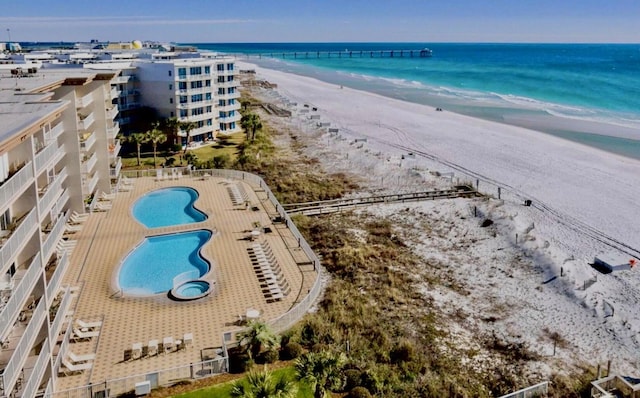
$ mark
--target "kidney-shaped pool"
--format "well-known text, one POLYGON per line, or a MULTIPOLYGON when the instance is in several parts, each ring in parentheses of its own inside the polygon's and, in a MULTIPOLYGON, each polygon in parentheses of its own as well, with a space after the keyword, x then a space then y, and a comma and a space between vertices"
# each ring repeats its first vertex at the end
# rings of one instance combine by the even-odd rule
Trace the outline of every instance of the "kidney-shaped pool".
POLYGON ((188 187, 170 187, 152 191, 144 195, 137 200, 133 206, 132 213, 137 220, 148 228, 154 228, 170 226, 204 221, 208 218, 203 212, 194 207, 194 203, 197 199, 199 195, 196 190, 188 187))
POLYGON ((193 231, 146 237, 141 244, 128 254, 121 264, 117 272, 117 289, 128 295, 145 296, 168 292, 173 288, 173 280, 176 276, 188 272, 196 279, 208 273, 210 269, 210 263, 201 256, 200 251, 204 244, 210 240, 212 232, 208 230, 198 230, 193 231))

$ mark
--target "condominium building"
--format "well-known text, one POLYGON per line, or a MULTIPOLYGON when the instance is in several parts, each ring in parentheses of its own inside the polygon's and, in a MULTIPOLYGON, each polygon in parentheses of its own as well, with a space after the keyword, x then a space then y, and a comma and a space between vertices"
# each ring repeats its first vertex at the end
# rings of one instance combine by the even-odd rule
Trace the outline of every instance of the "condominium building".
POLYGON ((119 109, 112 104, 114 96, 111 85, 115 72, 68 68, 22 72, 0 71, 0 246, 0 397, 31 397, 52 391, 61 365, 65 361, 71 328, 69 309, 73 299, 71 288, 62 288, 61 281, 70 262, 62 241, 67 222, 72 212, 84 213, 101 191, 109 192, 119 172, 119 142, 115 139, 119 127, 113 123, 119 109))
POLYGON ((240 108, 237 72, 232 58, 205 56, 188 53, 189 57, 179 54, 171 55, 161 54, 163 59, 139 59, 132 64, 136 67, 136 77, 139 82, 141 103, 154 109, 161 118, 177 117, 180 122, 193 122, 195 128, 189 131, 181 131, 182 144, 214 139, 218 132, 232 133, 240 130, 240 108))

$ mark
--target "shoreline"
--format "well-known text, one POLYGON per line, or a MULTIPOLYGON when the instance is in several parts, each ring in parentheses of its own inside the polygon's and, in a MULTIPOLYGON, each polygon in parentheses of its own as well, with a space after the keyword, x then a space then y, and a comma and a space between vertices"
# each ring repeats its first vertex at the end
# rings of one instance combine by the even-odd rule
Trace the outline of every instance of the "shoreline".
POLYGON ((640 247, 640 232, 635 215, 640 213, 638 177, 640 173, 640 162, 539 132, 461 115, 354 89, 342 88, 310 78, 256 67, 257 76, 278 85, 276 90, 262 90, 264 97, 293 111, 293 116, 281 123, 300 131, 310 154, 319 158, 328 172, 350 172, 369 181, 363 189, 398 192, 450 182, 459 179, 473 183, 477 176, 481 191, 494 197, 486 203, 476 203, 485 216, 495 221, 498 237, 488 237, 477 231, 478 219, 459 216, 469 213, 469 203, 462 200, 371 207, 371 213, 392 217, 398 216, 411 205, 411 216, 418 220, 426 214, 445 222, 450 231, 446 240, 414 231, 426 240, 415 248, 422 252, 427 265, 430 257, 448 263, 453 273, 474 292, 467 297, 448 291, 433 293, 439 306, 449 313, 466 306, 474 328, 489 333, 494 330, 516 341, 524 340, 539 352, 547 352, 549 348, 540 342, 549 330, 560 332, 572 346, 560 356, 571 363, 579 360, 591 363, 616 359, 616 370, 633 373, 640 358, 640 320, 636 308, 640 293, 640 273, 634 270, 602 275, 589 266, 595 255, 616 251, 608 244, 619 241, 636 250, 640 247), (303 104, 318 108, 319 121, 339 130, 336 135, 319 128, 302 113, 303 104), (511 309, 489 324, 483 320, 492 307, 511 309), (448 240, 465 239, 468 233, 477 236, 453 250, 443 248, 448 240), (436 173, 454 172, 450 179, 432 176, 436 173), (525 207, 521 201, 526 198, 533 199, 534 206, 525 207), (496 186, 503 187, 501 199, 497 200, 496 186), (412 149, 416 158, 404 158, 412 149))
MULTIPOLYGON (((489 92, 484 100, 459 97, 438 93, 439 87, 417 87, 405 82, 400 89, 392 83, 393 79, 362 76, 310 66, 305 64, 296 64, 270 59, 262 59, 257 62, 240 61, 240 64, 250 64, 261 68, 318 80, 326 84, 342 86, 406 102, 435 108, 439 107, 458 114, 517 127, 521 127, 583 144, 632 159, 640 160, 640 126, 634 127, 612 120, 591 120, 585 117, 562 115, 552 109, 557 107, 571 110, 573 106, 539 102, 535 100, 525 105, 496 99, 505 97, 489 92)), ((442 87, 443 92, 450 91, 442 87)), ((611 111, 600 110, 607 113, 611 111)))

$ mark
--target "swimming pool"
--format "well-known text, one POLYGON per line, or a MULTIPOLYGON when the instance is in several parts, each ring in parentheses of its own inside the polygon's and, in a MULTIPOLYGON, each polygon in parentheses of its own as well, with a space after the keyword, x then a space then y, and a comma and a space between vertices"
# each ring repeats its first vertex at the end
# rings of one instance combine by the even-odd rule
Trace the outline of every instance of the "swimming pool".
POLYGON ((187 232, 147 237, 124 259, 119 268, 117 278, 118 290, 122 290, 124 294, 142 296, 162 293, 170 291, 173 287, 173 280, 177 275, 191 271, 199 278, 210 271, 210 263, 201 256, 200 251, 203 245, 211 239, 212 232, 208 230, 197 230, 187 232))
POLYGON ((207 218, 206 214, 194 207, 194 203, 197 199, 199 195, 196 190, 188 187, 171 187, 156 190, 148 193, 137 200, 133 206, 132 211, 133 217, 148 228, 154 228, 170 226, 205 221, 207 218))

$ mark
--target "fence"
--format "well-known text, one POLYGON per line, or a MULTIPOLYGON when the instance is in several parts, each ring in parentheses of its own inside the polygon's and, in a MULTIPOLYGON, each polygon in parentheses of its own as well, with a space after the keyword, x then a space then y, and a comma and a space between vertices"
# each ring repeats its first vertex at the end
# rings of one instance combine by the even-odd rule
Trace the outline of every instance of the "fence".
MULTIPOLYGON (((203 378, 228 371, 228 359, 227 344, 235 340, 235 336, 241 329, 225 333, 223 337, 222 348, 215 358, 200 362, 169 369, 165 369, 89 385, 45 395, 43 398, 106 398, 131 392, 135 390, 136 383, 149 382, 152 388, 172 385, 179 381, 203 378)), ((311 261, 317 273, 316 280, 306 296, 286 313, 270 322, 271 328, 277 333, 286 330, 301 318, 309 309, 320 295, 322 288, 322 269, 320 261, 262 178, 254 174, 233 170, 194 170, 186 168, 174 168, 182 175, 189 175, 194 178, 205 178, 213 176, 223 178, 242 180, 258 186, 263 189, 281 219, 289 229, 297 241, 299 246, 311 261)), ((149 177, 156 177, 156 169, 148 170, 132 170, 122 171, 122 175, 128 178, 149 177)))
POLYGON ((498 398, 531 398, 538 397, 547 396, 548 392, 548 386, 549 382, 547 381, 540 383, 517 391, 500 397, 498 398))

